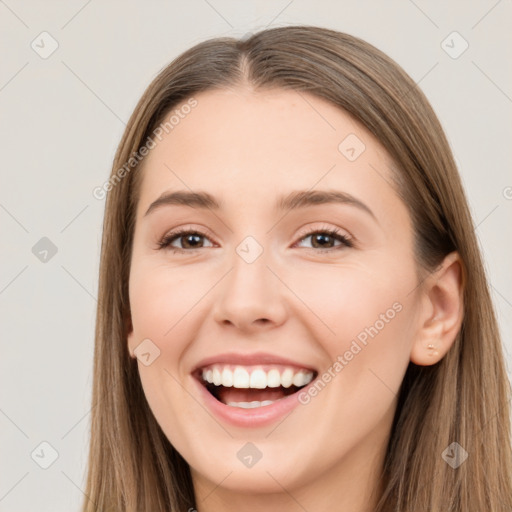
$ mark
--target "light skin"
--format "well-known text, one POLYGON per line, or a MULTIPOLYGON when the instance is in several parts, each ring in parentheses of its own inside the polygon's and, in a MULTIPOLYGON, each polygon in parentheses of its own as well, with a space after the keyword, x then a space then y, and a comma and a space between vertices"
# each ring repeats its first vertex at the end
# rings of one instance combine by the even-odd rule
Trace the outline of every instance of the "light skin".
POLYGON ((408 210, 392 186, 388 155, 375 138, 344 112, 325 101, 302 92, 277 90, 256 92, 243 86, 227 90, 207 91, 195 96, 199 104, 146 156, 137 211, 129 285, 131 321, 127 343, 132 358, 136 347, 148 337, 160 350, 160 356, 147 366, 138 361, 141 380, 150 408, 171 443, 190 465, 199 512, 281 510, 368 512, 376 504, 368 492, 376 487, 391 427, 399 388, 410 360, 419 365, 436 364, 451 347, 461 324, 463 307, 460 258, 454 252, 440 266, 420 283, 413 248, 413 228, 408 210), (212 415, 204 406, 190 372, 201 359, 225 352, 250 353, 267 352, 308 364, 323 374, 349 349, 353 340, 397 303, 402 307, 379 331, 308 404, 296 407, 289 416, 265 428, 237 428, 212 415), (337 191, 354 196, 372 211, 351 204, 329 203, 282 211, 275 208, 276 200, 296 190, 337 191), (174 204, 147 208, 164 193, 176 191, 206 191, 222 203, 219 210, 174 204), (173 253, 170 247, 159 249, 158 242, 179 227, 202 233, 191 250, 188 236, 176 237, 171 245, 184 251, 173 253), (351 133, 365 144, 365 150, 352 162, 337 147, 351 133), (263 248, 263 253, 250 264, 235 251, 249 235, 263 248), (249 441, 263 453, 261 459, 249 469, 240 462, 236 453, 249 441), (354 244, 350 247, 320 232, 336 228, 354 244))

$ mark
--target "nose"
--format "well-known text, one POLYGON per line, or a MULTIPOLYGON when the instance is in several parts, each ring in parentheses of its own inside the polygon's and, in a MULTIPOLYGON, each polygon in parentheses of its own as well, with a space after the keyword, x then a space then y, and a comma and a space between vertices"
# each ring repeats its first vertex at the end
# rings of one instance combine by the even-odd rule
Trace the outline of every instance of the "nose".
POLYGON ((232 326, 248 333, 252 331, 275 328, 284 322, 287 314, 285 305, 286 299, 283 295, 283 285, 276 275, 275 269, 270 269, 267 264, 264 252, 256 261, 249 263, 242 258, 235 254, 231 271, 227 274, 218 288, 218 293, 215 299, 214 314, 215 321, 226 326, 232 326))

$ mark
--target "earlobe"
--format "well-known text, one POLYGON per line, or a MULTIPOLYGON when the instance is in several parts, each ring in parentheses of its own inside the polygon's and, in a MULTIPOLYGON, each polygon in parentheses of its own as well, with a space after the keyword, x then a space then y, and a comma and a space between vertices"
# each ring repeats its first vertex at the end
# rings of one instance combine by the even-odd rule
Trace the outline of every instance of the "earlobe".
POLYGON ((419 316, 419 324, 417 334, 410 356, 412 362, 421 366, 426 366, 435 364, 443 358, 452 346, 456 339, 462 324, 464 307, 463 300, 464 283, 462 262, 457 252, 452 252, 446 256, 441 266, 430 276, 424 282, 422 287, 423 291, 422 309, 419 316))

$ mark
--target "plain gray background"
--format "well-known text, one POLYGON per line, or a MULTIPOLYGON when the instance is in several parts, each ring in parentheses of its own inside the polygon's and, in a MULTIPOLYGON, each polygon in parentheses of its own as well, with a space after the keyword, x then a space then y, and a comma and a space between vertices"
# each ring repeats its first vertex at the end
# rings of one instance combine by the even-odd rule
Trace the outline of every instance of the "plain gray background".
POLYGON ((104 201, 93 198, 92 191, 108 179, 114 153, 126 123, 141 94, 159 70, 185 49, 212 36, 230 35, 238 37, 271 26, 310 24, 344 31, 367 40, 395 59, 423 89, 446 130, 462 175, 484 256, 510 368, 512 320, 512 277, 509 270, 512 252, 512 143, 511 1, 498 1, 315 1, 291 0, 273 1, 195 0, 189 2, 155 1, 26 1, 0 0, 0 33, 2 56, 0 74, 1 164, 0 219, 2 231, 0 285, 1 339, 0 374, 0 511, 78 511, 83 498, 91 403, 93 341, 101 232, 104 201), (58 47, 50 56, 44 55, 58 42, 58 47))

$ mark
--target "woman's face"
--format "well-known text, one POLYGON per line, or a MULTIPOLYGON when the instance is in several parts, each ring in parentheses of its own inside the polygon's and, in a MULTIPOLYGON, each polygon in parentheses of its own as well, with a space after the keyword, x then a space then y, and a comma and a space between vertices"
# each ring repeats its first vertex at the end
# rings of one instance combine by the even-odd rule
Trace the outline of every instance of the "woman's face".
POLYGON ((190 465, 196 488, 207 494, 214 488, 250 492, 299 492, 318 481, 357 481, 364 489, 371 469, 381 464, 395 410, 398 391, 409 361, 416 330, 419 298, 415 290, 417 282, 411 221, 406 207, 392 187, 388 156, 371 134, 341 110, 309 94, 280 90, 257 92, 242 89, 207 91, 195 96, 197 104, 180 117, 146 155, 137 213, 129 286, 132 327, 127 343, 131 356, 137 357, 141 381, 151 410, 170 442, 190 465))

